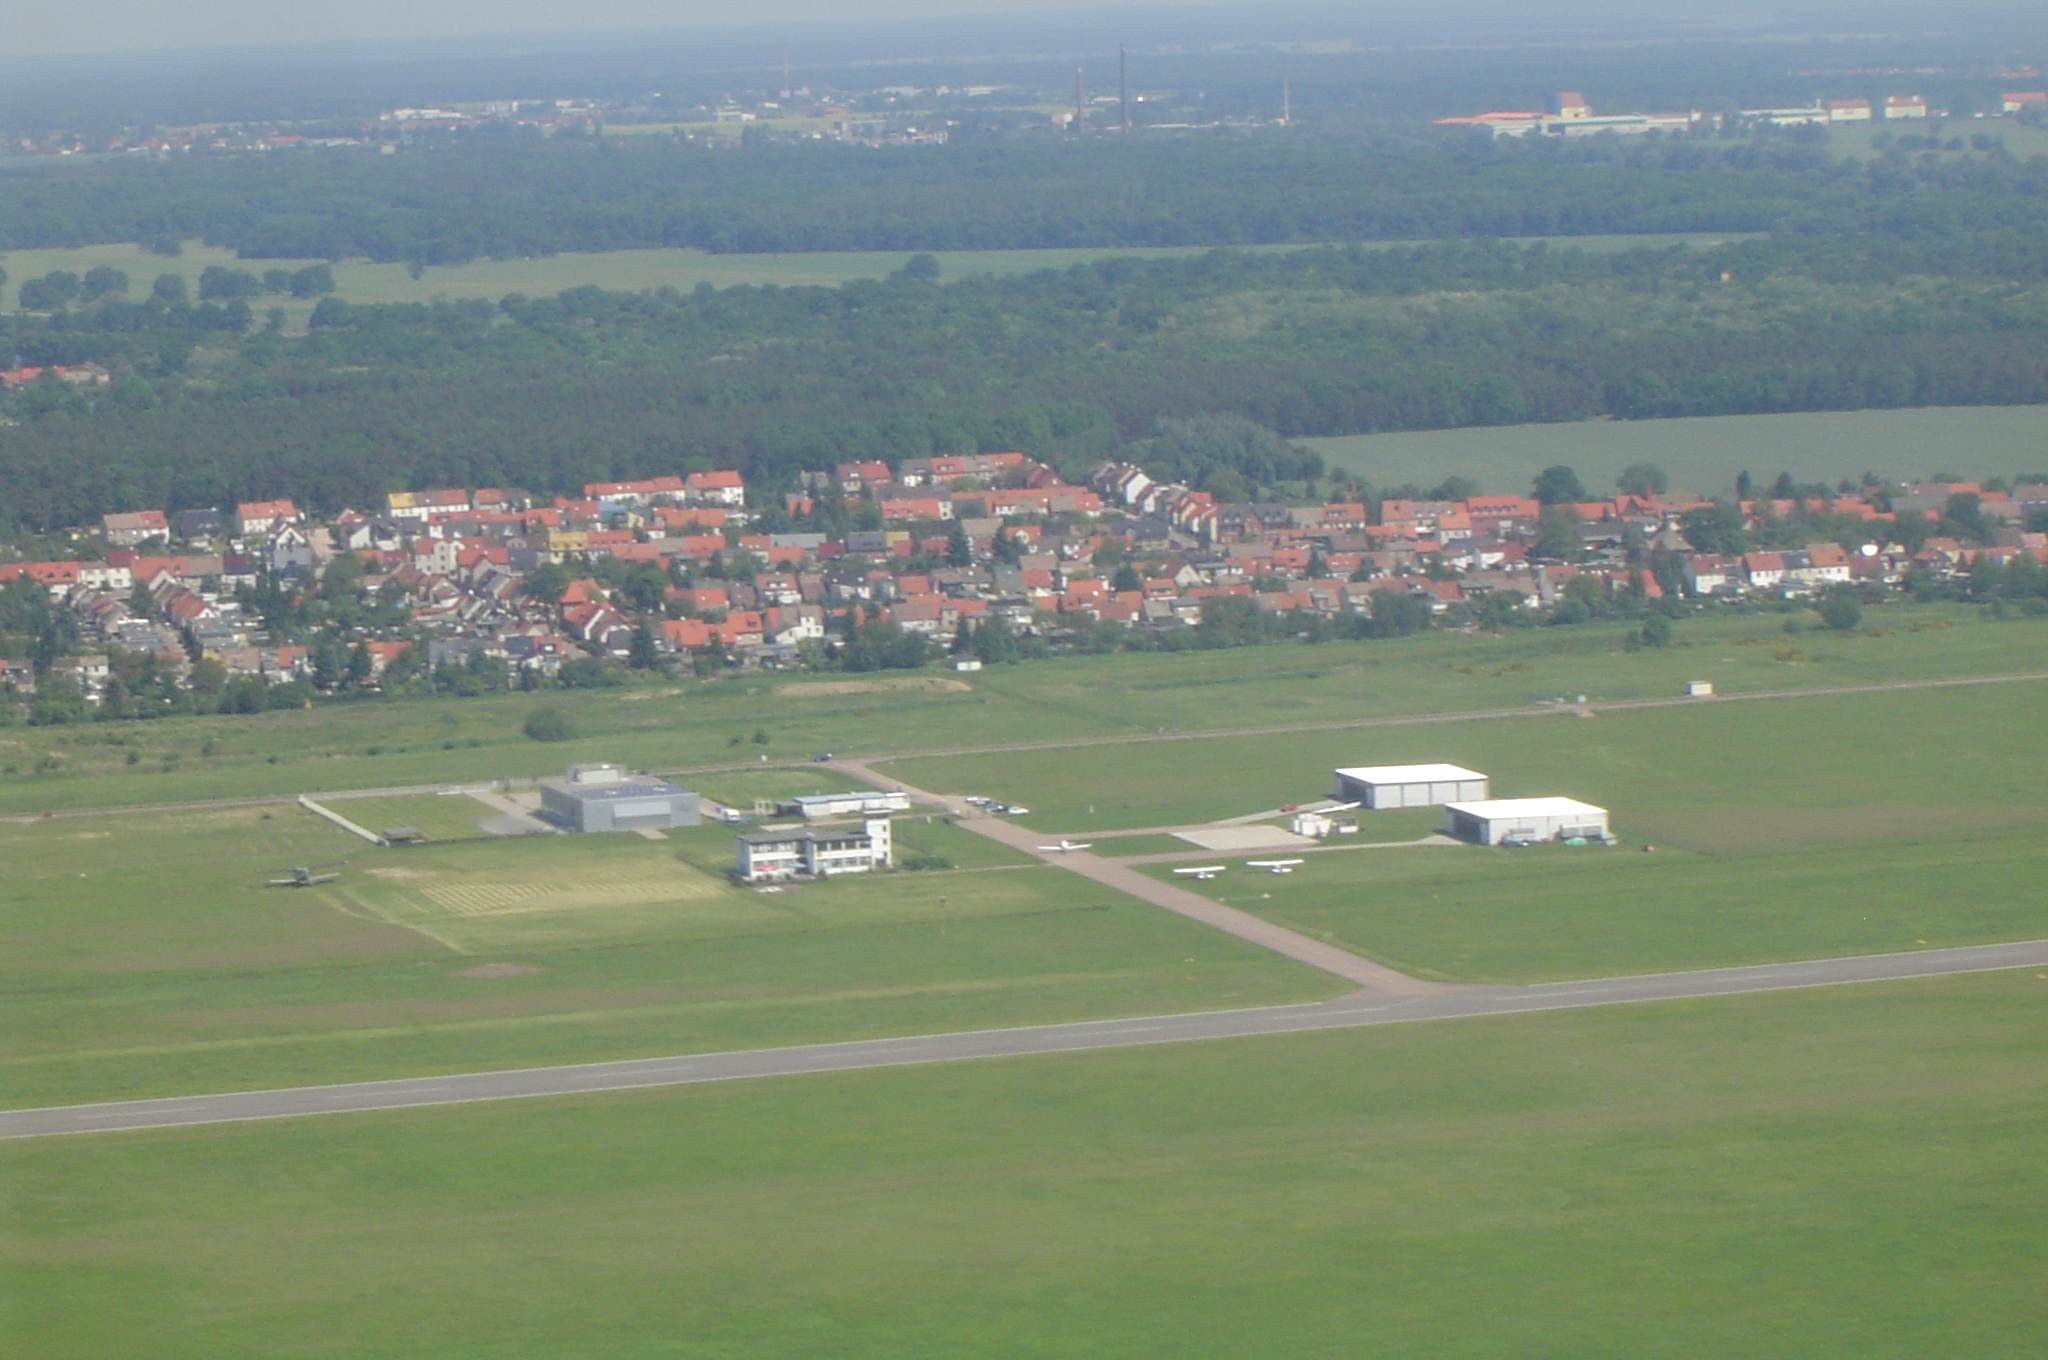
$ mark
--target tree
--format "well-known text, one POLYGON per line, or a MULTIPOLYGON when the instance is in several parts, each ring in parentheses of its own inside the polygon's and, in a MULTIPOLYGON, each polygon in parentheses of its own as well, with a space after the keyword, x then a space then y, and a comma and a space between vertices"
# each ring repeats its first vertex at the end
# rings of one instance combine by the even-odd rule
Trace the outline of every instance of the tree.
POLYGON ((1669 477, 1657 464, 1649 462, 1636 462, 1624 469, 1617 479, 1617 489, 1625 494, 1639 496, 1661 495, 1669 489, 1669 477))
POLYGON ((1429 601, 1411 592, 1380 588, 1372 592, 1370 599, 1372 630, 1376 637, 1401 637, 1424 631, 1431 625, 1433 614, 1429 601))
POLYGON ((659 666, 659 656, 653 631, 648 622, 644 618, 634 626, 629 646, 628 666, 634 669, 649 670, 659 666))
POLYGON ((1545 507, 1538 519, 1537 530, 1531 550, 1533 556, 1561 562, 1575 562, 1582 556, 1584 549, 1577 512, 1568 505, 1554 504, 1545 507))
POLYGON ((1735 495, 1738 502, 1745 502, 1753 499, 1753 481, 1750 471, 1745 468, 1738 473, 1735 484, 1735 495))
POLYGON ((123 271, 104 264, 87 269, 82 279, 80 296, 82 301, 89 303, 107 295, 127 292, 130 281, 128 275, 123 271))
POLYGON ((168 306, 174 306, 185 303, 188 297, 187 284, 182 275, 166 273, 158 276, 152 284, 152 298, 168 306))
POLYGON ((526 573, 521 583, 521 594, 549 605, 557 603, 573 581, 568 567, 556 562, 542 562, 526 573))
POLYGON ((1658 648, 1668 647, 1672 641, 1673 627, 1669 617, 1661 613, 1651 613, 1645 617, 1637 634, 1643 646, 1658 648))
POLYGON ((1567 465, 1553 465, 1540 472, 1534 481, 1533 496, 1544 505, 1582 502, 1590 499, 1575 470, 1567 465))
POLYGON ((1838 586, 1830 591, 1819 604, 1818 611, 1823 623, 1830 629, 1841 632, 1853 631, 1860 623, 1862 618, 1862 603, 1854 586, 1838 586))
POLYGON ((935 281, 941 275, 941 263, 935 255, 928 253, 919 253, 911 256, 900 271, 905 279, 921 282, 935 281))
POLYGON ((303 268, 293 273, 290 279, 290 292, 293 297, 303 299, 311 298, 334 292, 336 286, 329 264, 323 263, 303 268))
POLYGON ((1741 514, 1735 506, 1724 502, 1717 502, 1713 505, 1688 511, 1680 519, 1680 529, 1687 542, 1698 552, 1726 556, 1738 555, 1747 550, 1747 539, 1741 514))
POLYGON ((962 523, 955 519, 949 534, 946 552, 946 561, 949 566, 962 567, 970 565, 973 559, 971 542, 962 523))
POLYGON ((550 743, 566 740, 573 734, 569 718, 560 710, 550 706, 531 711, 523 721, 522 730, 525 736, 537 742, 550 743))
POLYGON ((1127 563, 1118 567, 1111 583, 1112 589, 1119 593, 1144 590, 1143 579, 1134 567, 1127 563))

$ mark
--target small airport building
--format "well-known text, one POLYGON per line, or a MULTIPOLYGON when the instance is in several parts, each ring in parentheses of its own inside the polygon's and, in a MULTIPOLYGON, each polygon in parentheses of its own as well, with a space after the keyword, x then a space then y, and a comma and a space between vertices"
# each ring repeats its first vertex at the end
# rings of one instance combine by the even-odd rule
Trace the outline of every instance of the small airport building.
POLYGON ((860 826, 813 827, 745 833, 735 837, 734 874, 747 883, 764 883, 803 878, 821 879, 848 873, 865 873, 890 867, 893 862, 892 826, 887 816, 867 817, 860 826))
POLYGON ((1490 792, 1487 775, 1445 763, 1392 766, 1340 768, 1335 770, 1334 796, 1339 802, 1354 803, 1370 809, 1400 808, 1485 800, 1490 792))
POLYGON ((895 791, 870 790, 841 793, 799 796, 777 804, 777 812, 783 815, 800 815, 807 821, 818 821, 842 818, 883 816, 892 812, 909 811, 908 795, 895 791))
POLYGON ((1611 840, 1607 810, 1564 797, 1536 797, 1530 798, 1450 802, 1446 806, 1445 834, 1482 845, 1519 844, 1581 838, 1604 842, 1611 840))
POLYGON ((564 777, 540 780, 543 818, 575 833, 690 827, 700 823, 699 795, 663 780, 646 775, 634 776, 616 764, 587 764, 571 766, 564 777))

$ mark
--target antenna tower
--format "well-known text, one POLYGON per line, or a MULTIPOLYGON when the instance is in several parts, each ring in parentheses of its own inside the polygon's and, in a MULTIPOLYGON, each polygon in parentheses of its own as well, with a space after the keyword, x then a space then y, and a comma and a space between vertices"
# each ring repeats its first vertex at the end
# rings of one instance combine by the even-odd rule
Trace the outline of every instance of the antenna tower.
POLYGON ((1283 126, 1291 126, 1291 74, 1287 65, 1283 59, 1281 66, 1283 106, 1281 122, 1283 126))
POLYGON ((1124 47, 1119 45, 1119 86, 1121 125, 1122 130, 1127 133, 1132 130, 1127 55, 1124 47))
POLYGON ((1084 67, 1077 61, 1075 81, 1075 100, 1072 130, 1077 135, 1083 131, 1085 105, 1084 88, 1084 67))

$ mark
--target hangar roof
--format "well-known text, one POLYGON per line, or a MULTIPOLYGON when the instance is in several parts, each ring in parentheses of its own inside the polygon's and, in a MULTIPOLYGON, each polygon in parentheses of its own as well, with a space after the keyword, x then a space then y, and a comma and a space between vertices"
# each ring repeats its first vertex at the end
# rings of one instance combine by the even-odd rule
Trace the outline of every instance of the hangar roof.
POLYGON ((1536 797, 1532 798, 1481 800, 1444 804, 1448 810, 1487 820, 1503 820, 1517 818, 1559 818, 1590 815, 1606 816, 1606 809, 1563 797, 1536 797))
POLYGON ((1484 774, 1451 764, 1427 764, 1337 768, 1335 774, 1369 784, 1391 784, 1457 782, 1486 779, 1484 774))

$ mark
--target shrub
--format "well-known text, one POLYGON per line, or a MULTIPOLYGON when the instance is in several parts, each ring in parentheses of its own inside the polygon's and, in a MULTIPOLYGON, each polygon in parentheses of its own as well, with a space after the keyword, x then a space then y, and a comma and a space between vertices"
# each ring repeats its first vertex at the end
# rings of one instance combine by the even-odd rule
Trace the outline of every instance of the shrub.
POLYGON ((568 739, 572 732, 567 716, 556 708, 541 708, 533 711, 525 719, 522 730, 527 738, 540 742, 556 742, 568 739))

